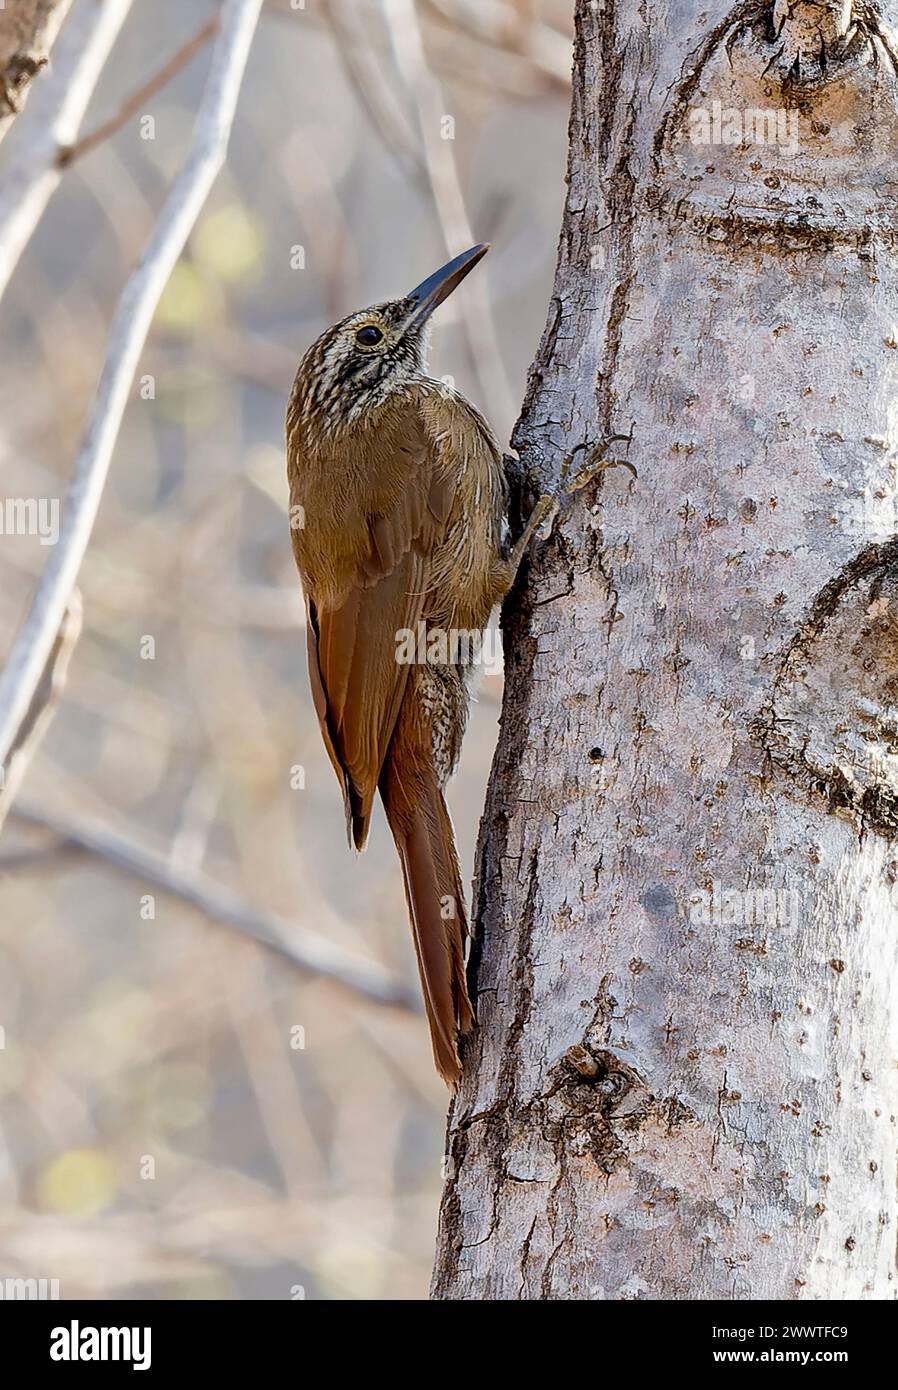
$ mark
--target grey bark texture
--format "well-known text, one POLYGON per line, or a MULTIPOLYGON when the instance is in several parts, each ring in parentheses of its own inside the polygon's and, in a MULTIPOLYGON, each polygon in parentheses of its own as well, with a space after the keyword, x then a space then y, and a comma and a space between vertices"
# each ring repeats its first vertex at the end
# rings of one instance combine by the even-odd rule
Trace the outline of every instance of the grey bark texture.
POLYGON ((515 440, 534 493, 559 481, 560 461, 583 441, 630 460, 639 477, 615 468, 573 498, 506 608, 507 693, 478 852, 473 963, 479 1025, 466 1047, 464 1080, 451 1112, 433 1295, 437 1299, 890 1299, 895 1297, 898 960, 898 523, 896 480, 898 341, 896 4, 833 4, 583 0, 577 7, 568 186, 553 299, 515 440))
POLYGON ((47 62, 54 40, 73 0, 11 0, 0 8, 0 140, 23 105, 30 83, 47 62))

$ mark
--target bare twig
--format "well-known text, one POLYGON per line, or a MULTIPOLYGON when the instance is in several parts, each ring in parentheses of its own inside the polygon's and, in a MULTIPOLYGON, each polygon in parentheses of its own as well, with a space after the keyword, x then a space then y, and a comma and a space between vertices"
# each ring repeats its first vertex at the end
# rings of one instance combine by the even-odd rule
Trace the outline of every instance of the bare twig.
POLYGON ((133 376, 151 323, 156 304, 224 160, 239 90, 262 0, 225 0, 221 14, 221 28, 196 124, 191 153, 173 185, 143 255, 123 291, 110 330, 107 353, 87 431, 67 497, 59 539, 42 575, 30 610, 14 642, 0 682, 0 763, 4 762, 26 714, 45 665, 88 545, 133 376))
POLYGON ((0 141, 24 103, 31 82, 46 62, 60 27, 71 4, 71 0, 18 0, 14 7, 0 7, 0 141))
MULTIPOLYGON (((468 32, 434 25, 428 30, 427 51, 432 69, 450 81, 456 93, 468 89, 473 93, 487 94, 493 103, 507 96, 517 100, 528 100, 555 92, 559 84, 550 77, 543 67, 511 49, 492 44, 468 32)), ((569 74, 564 88, 570 89, 569 74)))
POLYGON ((42 741, 64 687, 70 658, 80 634, 82 623, 82 606, 79 590, 73 589, 55 641, 26 716, 19 728, 16 739, 5 762, 0 769, 0 830, 21 784, 28 766, 42 741))
POLYGON ((412 130, 385 71, 382 59, 371 39, 370 28, 358 6, 357 0, 325 0, 324 11, 333 29, 338 55, 372 123, 390 157, 406 172, 419 180, 425 176, 425 167, 412 130))
POLYGON ((72 819, 34 807, 17 805, 13 813, 16 819, 55 833, 63 843, 80 847, 121 870, 154 885, 198 909, 209 918, 230 927, 274 951, 304 971, 335 981, 374 1003, 420 1012, 416 993, 375 964, 287 918, 254 906, 239 894, 208 875, 174 863, 169 856, 124 835, 100 822, 86 818, 72 819))
POLYGON ((196 33, 177 50, 162 67, 127 99, 112 116, 70 145, 60 147, 57 153, 57 162, 60 168, 65 168, 113 135, 180 71, 186 66, 197 52, 205 45, 218 29, 219 17, 215 15, 199 28, 196 33))
MULTIPOLYGON (((447 115, 440 86, 427 65, 414 0, 384 0, 384 7, 397 65, 416 106, 428 176, 447 252, 453 257, 477 241, 469 221, 450 139, 444 138, 443 124, 447 115)), ((491 413, 511 427, 514 411, 489 302, 487 277, 482 273, 473 281, 460 306, 468 346, 491 413)))
POLYGON ((16 157, 0 182, 0 298, 5 291, 12 274, 62 175, 57 163, 58 148, 73 143, 100 74, 133 0, 79 0, 56 43, 52 68, 29 103, 16 131, 16 157))
POLYGON ((40 865, 47 865, 52 862, 58 865, 62 858, 76 858, 84 852, 81 847, 52 836, 42 843, 6 851, 0 855, 0 874, 7 874, 24 870, 30 870, 40 865))
POLYGON ((532 13, 515 13, 508 5, 477 0, 475 4, 459 4, 454 0, 425 0, 425 8, 435 12, 461 29, 494 46, 524 56, 556 82, 567 88, 570 84, 571 62, 571 39, 569 33, 555 29, 532 13))
MULTIPOLYGON (((487 89, 491 94, 524 97, 549 90, 570 88, 571 58, 571 0, 562 0, 556 24, 538 18, 527 3, 513 14, 508 4, 486 5, 483 0, 473 0, 470 6, 458 6, 454 0, 416 0, 422 19, 427 21, 427 48, 432 67, 453 81, 487 89)), ((379 26, 372 22, 381 12, 383 0, 343 0, 344 9, 352 12, 352 21, 365 29, 366 63, 381 64, 385 53, 379 26)), ((268 0, 267 11, 272 17, 295 23, 296 11, 289 7, 290 0, 268 0)), ((317 18, 308 5, 306 23, 314 27, 317 18)), ((370 90, 358 92, 366 106, 370 90)), ((373 69, 369 69, 370 82, 377 82, 373 69)))

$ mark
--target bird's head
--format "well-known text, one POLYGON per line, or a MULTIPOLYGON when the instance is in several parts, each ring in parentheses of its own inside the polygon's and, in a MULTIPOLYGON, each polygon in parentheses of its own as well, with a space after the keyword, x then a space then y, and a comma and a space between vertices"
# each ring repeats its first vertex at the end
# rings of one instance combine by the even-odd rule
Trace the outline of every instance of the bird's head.
POLYGON ((425 370, 431 315, 490 248, 482 243, 453 259, 416 286, 408 295, 354 312, 330 328, 313 343, 300 363, 291 399, 290 413, 329 430, 353 424, 367 411, 381 404, 392 392, 419 379, 425 370))

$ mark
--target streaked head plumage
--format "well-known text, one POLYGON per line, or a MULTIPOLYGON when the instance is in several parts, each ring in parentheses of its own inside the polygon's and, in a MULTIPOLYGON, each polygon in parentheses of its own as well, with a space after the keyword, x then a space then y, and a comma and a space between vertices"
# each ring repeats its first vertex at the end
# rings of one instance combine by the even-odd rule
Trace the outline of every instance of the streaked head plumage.
POLYGON ((334 427, 352 423, 361 413, 382 403, 388 395, 419 378, 425 371, 430 325, 425 321, 417 325, 410 323, 413 306, 408 298, 376 304, 348 316, 324 332, 312 345, 302 359, 293 390, 301 395, 304 413, 334 427))
POLYGON ((365 413, 377 409, 395 392, 419 381, 426 371, 431 315, 489 249, 481 244, 453 259, 402 298, 384 301, 349 315, 322 333, 303 356, 295 381, 288 411, 288 434, 299 424, 331 432, 355 424, 365 413))

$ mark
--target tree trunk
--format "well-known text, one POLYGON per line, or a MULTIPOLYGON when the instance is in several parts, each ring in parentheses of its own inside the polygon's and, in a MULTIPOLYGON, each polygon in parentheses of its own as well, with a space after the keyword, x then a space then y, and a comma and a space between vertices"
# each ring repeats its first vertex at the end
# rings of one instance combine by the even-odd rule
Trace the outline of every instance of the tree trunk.
POLYGON ((479 1018, 449 1126, 447 1172, 433 1290, 440 1299, 887 1299, 895 1296, 898 738, 898 565, 895 396, 898 343, 896 48, 886 27, 898 5, 780 3, 578 3, 568 187, 553 300, 515 441, 534 488, 558 483, 561 460, 584 441, 633 462, 638 478, 617 467, 574 496, 505 612, 508 690, 479 848, 473 977, 479 1018))

